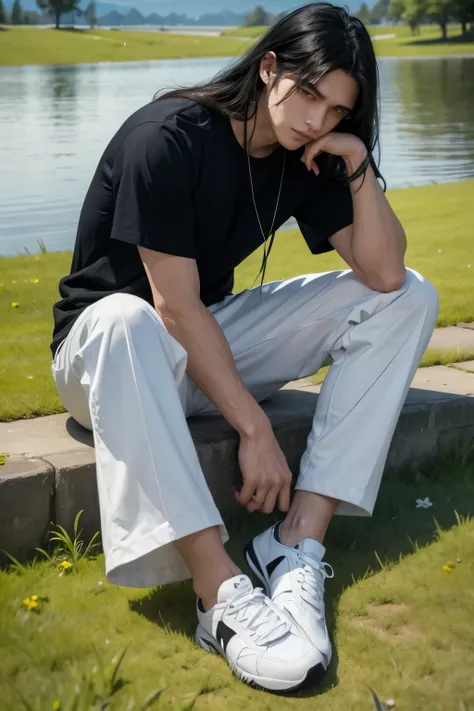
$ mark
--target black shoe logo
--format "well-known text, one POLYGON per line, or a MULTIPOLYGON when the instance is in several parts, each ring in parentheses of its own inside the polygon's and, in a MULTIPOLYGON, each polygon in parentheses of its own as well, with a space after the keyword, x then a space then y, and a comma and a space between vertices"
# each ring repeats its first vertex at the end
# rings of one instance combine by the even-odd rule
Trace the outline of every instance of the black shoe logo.
POLYGON ((266 567, 267 573, 269 578, 270 578, 272 574, 279 564, 284 560, 286 556, 282 555, 282 556, 278 557, 269 563, 266 567))
POLYGON ((216 638, 218 642, 221 646, 225 653, 228 644, 232 637, 236 635, 236 632, 229 627, 224 622, 220 621, 217 626, 216 634, 216 638))

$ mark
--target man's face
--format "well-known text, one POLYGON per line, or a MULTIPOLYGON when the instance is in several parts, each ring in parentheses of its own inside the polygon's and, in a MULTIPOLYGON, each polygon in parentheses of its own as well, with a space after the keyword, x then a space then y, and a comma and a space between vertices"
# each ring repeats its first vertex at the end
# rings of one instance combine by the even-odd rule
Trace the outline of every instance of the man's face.
POLYGON ((277 141, 288 150, 295 150, 309 142, 317 139, 333 130, 341 120, 350 114, 354 107, 359 93, 359 86, 356 80, 341 70, 336 70, 327 74, 314 85, 303 86, 295 90, 285 100, 284 97, 297 85, 296 77, 285 75, 276 80, 275 74, 271 74, 267 92, 267 109, 271 125, 277 141))

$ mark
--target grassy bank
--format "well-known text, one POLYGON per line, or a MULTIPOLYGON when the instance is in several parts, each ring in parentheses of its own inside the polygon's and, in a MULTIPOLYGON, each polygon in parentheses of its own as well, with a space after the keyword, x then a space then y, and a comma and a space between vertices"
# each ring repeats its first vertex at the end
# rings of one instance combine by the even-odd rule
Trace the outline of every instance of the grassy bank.
MULTIPOLYGON (((296 697, 284 698, 252 690, 234 678, 222 658, 206 654, 194 644, 195 619, 193 591, 189 582, 145 590, 115 587, 105 581, 103 556, 78 562, 68 575, 60 577, 58 567, 43 561, 22 572, 0 572, 0 709, 40 711, 89 711, 100 708, 121 711, 142 708, 141 702, 153 690, 166 687, 161 699, 151 707, 166 711, 186 711, 195 700, 194 711, 239 711, 245 707, 257 711, 375 711, 369 685, 382 700, 394 699, 396 709, 442 711, 474 711, 472 620, 474 616, 474 521, 467 518, 474 508, 474 457, 465 450, 439 457, 436 464, 417 470, 385 474, 373 518, 335 517, 327 537, 328 561, 334 566, 335 578, 327 583, 327 617, 335 648, 329 672, 320 689, 300 691, 296 697), (111 684, 101 682, 102 672, 93 645, 105 667, 128 646, 114 694, 109 694, 111 684), (83 700, 91 683, 104 705, 89 703, 69 704, 76 684, 83 700), (40 599, 37 610, 29 611, 23 601, 36 594, 40 599), (415 499, 429 497, 433 508, 416 508, 415 499), (30 706, 21 703, 19 692, 30 706)), ((242 545, 275 518, 254 514, 231 527, 230 555, 248 572, 242 556, 242 545)), ((110 670, 104 669, 105 678, 110 680, 110 670)))
POLYGON ((188 58, 222 56, 235 56, 241 53, 249 43, 231 38, 175 35, 164 32, 117 31, 107 30, 59 30, 32 28, 8 28, 0 33, 0 65, 35 65, 68 64, 125 61, 150 60, 169 58, 188 58))
MULTIPOLYGON (((62 410, 50 373, 50 357, 49 344, 52 326, 51 306, 58 298, 58 280, 69 271, 71 253, 49 253, 0 259, 0 308, 2 327, 0 334, 0 421, 54 413, 62 410)), ((470 216, 474 199, 474 181, 392 191, 388 197, 407 230, 409 241, 407 264, 421 272, 437 286, 442 304, 438 325, 448 325, 463 321, 474 321, 474 261, 472 245, 472 223, 470 216)), ((267 280, 285 279, 300 274, 346 267, 335 252, 313 258, 298 231, 280 231, 277 236, 267 271, 267 280)), ((238 268, 236 274, 236 290, 251 287, 259 270, 261 255, 256 252, 238 268)), ((425 362, 432 363, 432 354, 426 353, 425 362)))
MULTIPOLYGON (((247 48, 266 28, 241 28, 223 32, 221 37, 175 35, 165 32, 155 32, 67 29, 58 31, 50 29, 8 27, 0 33, 0 66, 68 64, 125 61, 223 56, 229 57, 241 55, 247 48), (247 41, 242 36, 252 38, 247 41)), ((474 54, 474 40, 467 41, 461 37, 459 25, 451 25, 447 42, 439 42, 439 30, 434 27, 423 27, 419 36, 413 37, 407 27, 370 27, 372 36, 396 34, 394 38, 374 40, 377 56, 425 56, 474 54)))
MULTIPOLYGON (((448 27, 448 39, 445 43, 440 38, 440 29, 436 26, 424 26, 420 28, 420 33, 414 37, 407 26, 372 26, 368 28, 373 39, 376 53, 380 57, 427 56, 474 55, 474 36, 469 40, 461 36, 461 25, 453 24, 448 27)), ((256 39, 269 28, 263 27, 256 27, 248 28, 242 27, 235 30, 223 31, 223 35, 229 37, 247 37, 256 39)))

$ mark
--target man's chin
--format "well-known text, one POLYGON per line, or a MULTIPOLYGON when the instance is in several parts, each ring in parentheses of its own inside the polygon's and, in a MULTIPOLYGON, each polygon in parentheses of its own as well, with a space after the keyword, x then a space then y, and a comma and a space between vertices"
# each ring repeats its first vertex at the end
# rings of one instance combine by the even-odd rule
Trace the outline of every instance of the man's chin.
POLYGON ((305 144, 301 141, 290 140, 288 137, 281 136, 278 140, 279 145, 289 151, 295 151, 304 148, 305 144))
POLYGON ((312 141, 300 135, 291 129, 289 129, 284 132, 282 131, 280 135, 276 137, 279 143, 279 144, 289 151, 296 151, 304 147, 312 141))

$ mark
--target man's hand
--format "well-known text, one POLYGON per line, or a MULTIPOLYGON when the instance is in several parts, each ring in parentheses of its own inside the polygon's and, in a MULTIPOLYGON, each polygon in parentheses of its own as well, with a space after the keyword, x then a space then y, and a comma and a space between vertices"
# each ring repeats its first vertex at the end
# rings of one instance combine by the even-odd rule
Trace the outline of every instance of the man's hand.
POLYGON ((354 173, 367 155, 367 150, 362 141, 351 133, 330 132, 318 139, 307 144, 301 159, 305 164, 308 171, 311 170, 317 175, 319 175, 319 169, 316 163, 315 158, 323 152, 340 156, 345 160, 349 173, 354 173))
POLYGON ((285 457, 269 425, 265 429, 254 436, 241 438, 239 450, 239 462, 243 478, 243 485, 241 491, 236 493, 236 499, 251 512, 258 510, 268 514, 272 512, 277 501, 280 511, 284 512, 289 509, 290 501, 290 488, 292 476, 285 457))

